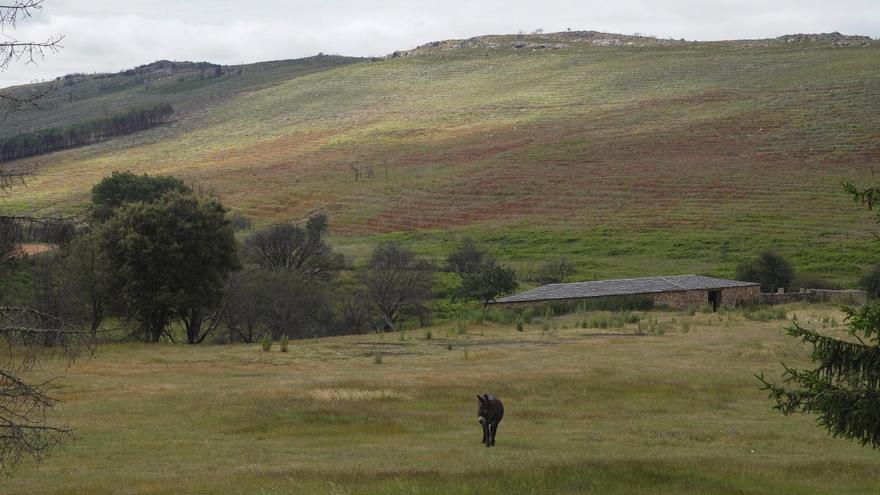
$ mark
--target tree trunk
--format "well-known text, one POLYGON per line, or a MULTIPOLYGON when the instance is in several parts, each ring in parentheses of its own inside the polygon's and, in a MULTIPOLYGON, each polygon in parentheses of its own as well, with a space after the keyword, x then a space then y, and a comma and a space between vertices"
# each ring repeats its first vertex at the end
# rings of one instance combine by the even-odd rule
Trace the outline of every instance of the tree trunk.
POLYGON ((189 311, 189 317, 184 319, 186 330, 188 344, 199 344, 203 338, 200 334, 204 318, 203 311, 199 308, 194 308, 189 311))

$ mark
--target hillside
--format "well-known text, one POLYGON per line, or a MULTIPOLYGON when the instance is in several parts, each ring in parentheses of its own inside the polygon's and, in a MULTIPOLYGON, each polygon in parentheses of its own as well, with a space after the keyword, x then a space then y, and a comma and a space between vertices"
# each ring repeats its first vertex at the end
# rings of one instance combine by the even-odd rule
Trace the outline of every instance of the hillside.
POLYGON ((729 276, 738 260, 771 247, 791 257, 799 269, 851 284, 859 275, 851 271, 878 260, 871 236, 872 218, 842 194, 841 182, 871 183, 880 157, 880 44, 865 38, 836 35, 796 35, 767 40, 698 43, 588 32, 489 37, 429 44, 379 60, 365 61, 328 57, 226 69, 193 63, 154 80, 132 71, 114 76, 72 78, 38 109, 15 115, 4 123, 0 136, 72 121, 139 103, 170 101, 179 112, 173 124, 103 143, 15 162, 14 166, 39 166, 26 191, 0 199, 0 211, 52 213, 78 211, 92 184, 112 171, 124 169, 177 175, 215 187, 228 205, 261 223, 300 218, 316 210, 328 212, 344 252, 357 256, 376 235, 403 237, 427 253, 439 255, 464 232, 489 243, 501 257, 523 269, 550 256, 565 255, 577 263, 581 277, 697 272, 729 276))

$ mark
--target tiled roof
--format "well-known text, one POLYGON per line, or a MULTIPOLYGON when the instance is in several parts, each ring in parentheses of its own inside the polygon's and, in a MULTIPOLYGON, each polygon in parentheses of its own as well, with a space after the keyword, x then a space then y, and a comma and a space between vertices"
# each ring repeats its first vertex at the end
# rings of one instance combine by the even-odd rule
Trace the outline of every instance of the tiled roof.
POLYGON ((654 277, 583 282, 546 285, 518 294, 498 299, 495 303, 506 303, 569 299, 577 299, 608 296, 631 295, 690 290, 717 289, 723 288, 755 286, 759 284, 695 275, 682 275, 678 276, 654 277))

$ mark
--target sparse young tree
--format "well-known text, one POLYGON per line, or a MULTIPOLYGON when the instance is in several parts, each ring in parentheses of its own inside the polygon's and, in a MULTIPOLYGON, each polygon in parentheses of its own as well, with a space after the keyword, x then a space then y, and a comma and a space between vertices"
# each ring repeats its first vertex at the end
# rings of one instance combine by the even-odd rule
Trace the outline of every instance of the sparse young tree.
POLYGON ((99 236, 94 233, 90 233, 75 239, 65 250, 62 268, 66 285, 73 290, 77 312, 81 314, 81 317, 87 324, 95 336, 114 300, 113 282, 109 267, 109 261, 101 248, 99 236))
POLYGON ((248 253, 259 266, 268 270, 287 271, 296 272, 304 276, 320 276, 329 274, 333 270, 338 269, 342 263, 340 257, 334 254, 323 238, 328 228, 327 216, 323 214, 316 214, 309 218, 303 228, 290 223, 279 224, 257 232, 246 243, 248 253))
POLYGON ((465 237, 447 258, 446 269, 461 276, 468 274, 472 274, 478 271, 483 263, 484 259, 488 257, 487 253, 477 245, 475 241, 469 237, 465 237))
POLYGON ((572 275, 576 272, 575 266, 564 257, 558 259, 545 262, 542 266, 540 270, 538 279, 540 284, 552 284, 563 283, 572 275))
POLYGON ((306 277, 294 272, 266 270, 254 267, 246 269, 233 275, 227 287, 227 303, 225 307, 223 322, 230 333, 230 341, 253 342, 264 334, 269 334, 274 338, 285 336, 296 339, 326 336, 335 333, 335 317, 332 297, 327 282, 306 277))
POLYGON ((780 288, 784 288, 789 287, 794 275, 794 271, 786 259, 779 255, 770 251, 766 251, 761 253, 754 259, 744 262, 737 266, 736 273, 736 278, 739 280, 759 283, 763 292, 775 292, 780 288))
MULTIPOLYGON (((783 384, 777 384, 761 375, 757 377, 775 402, 774 408, 786 415, 797 413, 817 414, 819 424, 833 436, 851 439, 876 449, 880 448, 880 301, 875 301, 860 309, 845 308, 850 339, 832 337, 803 327, 796 321, 788 331, 789 335, 810 346, 815 368, 800 370, 784 365, 783 384)), ((870 209, 874 206, 879 189, 859 190, 847 183, 846 190, 870 209)))
POLYGON ((418 259, 414 252, 399 243, 392 242, 379 244, 374 250, 367 268, 359 274, 359 279, 364 286, 366 294, 381 317, 382 326, 386 329, 394 330, 403 316, 410 314, 418 314, 423 311, 424 305, 433 295, 432 289, 435 281, 434 266, 418 259))

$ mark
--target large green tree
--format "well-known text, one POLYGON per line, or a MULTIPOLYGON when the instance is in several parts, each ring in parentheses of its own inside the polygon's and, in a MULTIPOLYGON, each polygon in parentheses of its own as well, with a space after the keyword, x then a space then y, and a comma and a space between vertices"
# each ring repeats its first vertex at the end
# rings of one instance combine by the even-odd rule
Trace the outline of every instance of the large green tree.
MULTIPOLYGON (((849 338, 832 337, 794 323, 787 333, 812 348, 812 359, 815 365, 812 369, 797 369, 784 365, 783 384, 773 383, 763 375, 757 376, 776 403, 774 407, 785 415, 801 412, 817 415, 819 424, 833 436, 856 440, 863 445, 880 448, 880 301, 875 301, 861 309, 843 308, 847 319, 849 338)), ((848 184, 847 191, 871 210, 879 196, 877 188, 859 190, 848 184)))
POLYGON ((172 176, 150 176, 146 174, 139 175, 127 171, 123 172, 113 172, 110 176, 103 179, 91 189, 91 213, 93 218, 100 222, 107 221, 113 214, 115 210, 129 203, 146 202, 156 202, 169 192, 192 193, 192 189, 180 179, 172 176))
POLYGON ((222 301, 224 284, 231 272, 239 267, 236 244, 232 228, 222 205, 215 199, 199 197, 191 193, 170 192, 153 202, 127 203, 116 209, 114 215, 100 227, 103 247, 123 299, 131 314, 139 323, 146 339, 153 342, 159 341, 171 321, 178 318, 182 320, 186 329, 188 343, 199 343, 207 336, 201 329, 208 312, 222 301))

